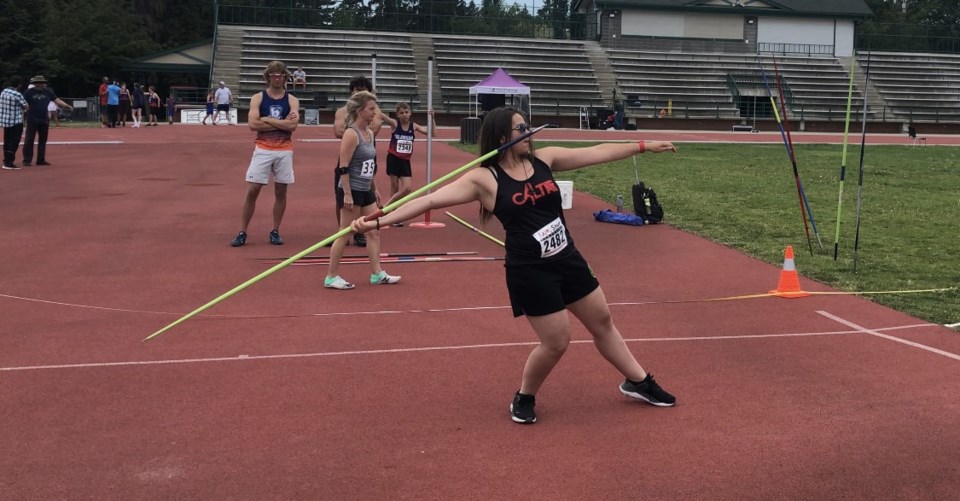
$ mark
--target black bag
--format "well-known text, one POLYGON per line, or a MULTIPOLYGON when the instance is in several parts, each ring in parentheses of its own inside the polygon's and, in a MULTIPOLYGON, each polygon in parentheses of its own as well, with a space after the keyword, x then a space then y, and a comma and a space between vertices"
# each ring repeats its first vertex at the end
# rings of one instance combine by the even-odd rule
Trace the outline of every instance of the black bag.
POLYGON ((635 214, 643 219, 646 224, 652 224, 661 222, 664 216, 664 212, 662 207, 658 201, 657 196, 654 190, 645 186, 643 182, 638 182, 632 187, 632 191, 634 210, 635 214))
POLYGON ((652 224, 662 222, 664 215, 662 207, 659 203, 656 194, 652 188, 645 187, 644 183, 639 180, 639 176, 636 158, 634 155, 633 160, 635 171, 635 183, 632 188, 633 205, 635 214, 643 219, 646 224, 652 224))

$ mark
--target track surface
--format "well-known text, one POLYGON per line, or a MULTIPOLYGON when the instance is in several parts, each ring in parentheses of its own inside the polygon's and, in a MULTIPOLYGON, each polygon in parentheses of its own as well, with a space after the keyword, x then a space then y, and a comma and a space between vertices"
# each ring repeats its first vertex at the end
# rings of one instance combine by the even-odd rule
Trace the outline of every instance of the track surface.
MULTIPOLYGON (((539 423, 524 427, 511 423, 506 410, 535 337, 525 320, 510 316, 501 261, 387 264, 385 269, 404 278, 398 286, 367 286, 367 265, 345 264, 341 272, 359 287, 347 292, 322 289, 323 266, 291 266, 148 343, 142 338, 268 267, 261 260, 291 255, 334 233, 330 177, 337 148, 328 127, 301 128, 296 146, 296 175, 282 232, 286 246, 268 245, 272 191, 264 189, 245 248, 227 246, 237 229, 253 135, 243 127, 164 126, 150 129, 52 130, 47 167, 0 172, 0 222, 4 230, 0 292, 0 499, 745 499, 957 499, 960 495, 960 335, 853 296, 816 296, 795 300, 772 298, 711 302, 706 299, 765 292, 775 287, 780 269, 666 225, 637 228, 593 222, 591 213, 607 205, 579 192, 567 217, 575 240, 599 277, 618 325, 643 365, 680 399, 676 408, 662 409, 625 400, 616 389, 621 377, 596 354, 583 327, 574 324, 575 341, 538 396, 539 423)), ((501 249, 440 214, 432 215, 445 229, 393 228, 383 231, 383 252, 476 251, 478 256, 502 256, 501 249)), ((677 141, 779 141, 779 134, 572 131, 548 130, 537 139, 610 139, 667 138, 677 141)), ((433 146, 435 178, 472 158, 439 142, 433 146)), ((795 142, 835 142, 839 135, 793 134, 795 142)), ((870 135, 869 143, 904 143, 903 136, 870 135)), ((452 212, 476 224, 475 207, 458 207, 452 212)), ((421 177, 426 148, 419 142, 414 165, 421 177)), ((958 138, 927 136, 929 144, 956 144, 958 138)), ((801 278, 805 290, 828 291, 824 285, 801 278)), ((455 138, 457 129, 441 129, 440 138, 455 138)))

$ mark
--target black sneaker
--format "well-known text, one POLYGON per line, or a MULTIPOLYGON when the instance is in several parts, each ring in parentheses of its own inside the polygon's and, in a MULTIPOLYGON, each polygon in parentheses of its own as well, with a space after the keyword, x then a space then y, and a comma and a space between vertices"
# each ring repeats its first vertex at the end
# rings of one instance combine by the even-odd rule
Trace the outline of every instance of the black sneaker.
POLYGON ((231 246, 236 247, 244 246, 247 236, 246 232, 240 231, 233 241, 231 242, 231 246))
POLYGON ((619 386, 621 393, 632 398, 644 401, 653 405, 663 407, 667 407, 675 405, 676 401, 675 397, 664 390, 657 384, 652 375, 648 373, 645 379, 640 382, 635 382, 628 379, 619 386))
POLYGON ((364 235, 360 233, 355 233, 354 236, 354 242, 356 246, 361 247, 366 247, 367 243, 367 239, 366 239, 365 235, 364 235))
POLYGON ((44 161, 39 161, 35 164, 38 166, 50 166, 53 165, 48 162, 44 161))
POLYGON ((276 245, 283 245, 284 241, 279 235, 278 230, 275 229, 270 232, 269 236, 269 240, 271 244, 276 245))
POLYGON ((28 167, 32 166, 32 162, 30 161, 26 161, 22 162, 22 164, 23 167, 28 167))
POLYGON ((531 424, 536 422, 536 415, 534 410, 535 404, 535 396, 522 394, 518 391, 515 395, 510 407, 512 421, 522 424, 531 424))

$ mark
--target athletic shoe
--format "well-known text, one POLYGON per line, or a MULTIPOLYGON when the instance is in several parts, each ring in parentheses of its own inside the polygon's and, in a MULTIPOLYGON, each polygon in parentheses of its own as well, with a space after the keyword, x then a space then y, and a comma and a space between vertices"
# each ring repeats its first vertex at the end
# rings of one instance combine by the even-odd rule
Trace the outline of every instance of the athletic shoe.
POLYGON ((354 242, 356 246, 361 247, 366 247, 367 243, 367 239, 366 239, 365 235, 364 235, 360 233, 355 233, 354 236, 354 242))
POLYGON ((355 285, 346 281, 339 276, 334 277, 326 277, 324 281, 324 287, 329 288, 342 290, 346 290, 353 289, 355 285))
POLYGON ((510 406, 511 418, 513 421, 521 424, 531 424, 536 422, 536 415, 534 410, 535 404, 535 396, 522 394, 518 391, 515 395, 510 406))
POLYGON ((284 241, 279 235, 278 230, 275 229, 270 232, 269 236, 269 240, 272 245, 283 245, 284 241))
POLYGON ((22 167, 20 167, 14 164, 11 164, 3 163, 1 168, 8 170, 18 170, 22 167))
POLYGON ((375 285, 378 284, 393 284, 397 283, 401 280, 401 276, 393 276, 389 275, 383 270, 378 274, 371 274, 370 279, 370 283, 375 285))
POLYGON ((231 246, 236 247, 244 246, 247 236, 246 232, 240 231, 233 241, 231 242, 231 246))
POLYGON ((28 167, 32 166, 32 162, 30 161, 24 161, 22 164, 23 167, 28 167))
POLYGON ((648 373, 645 379, 640 382, 635 382, 628 379, 619 386, 621 393, 632 398, 644 401, 653 405, 663 407, 667 407, 675 405, 676 401, 675 397, 664 390, 657 384, 652 375, 648 373))
POLYGON ((53 165, 48 162, 44 161, 39 161, 35 164, 38 166, 48 166, 53 165))

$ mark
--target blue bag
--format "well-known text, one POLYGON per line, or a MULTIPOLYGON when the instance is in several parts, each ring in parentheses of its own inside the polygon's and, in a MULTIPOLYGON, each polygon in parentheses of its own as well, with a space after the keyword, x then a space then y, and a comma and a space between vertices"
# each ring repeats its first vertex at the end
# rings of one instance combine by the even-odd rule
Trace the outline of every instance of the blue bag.
POLYGON ((611 211, 610 209, 606 209, 592 213, 596 221, 623 224, 635 226, 640 226, 644 225, 644 220, 639 216, 632 214, 611 211))

